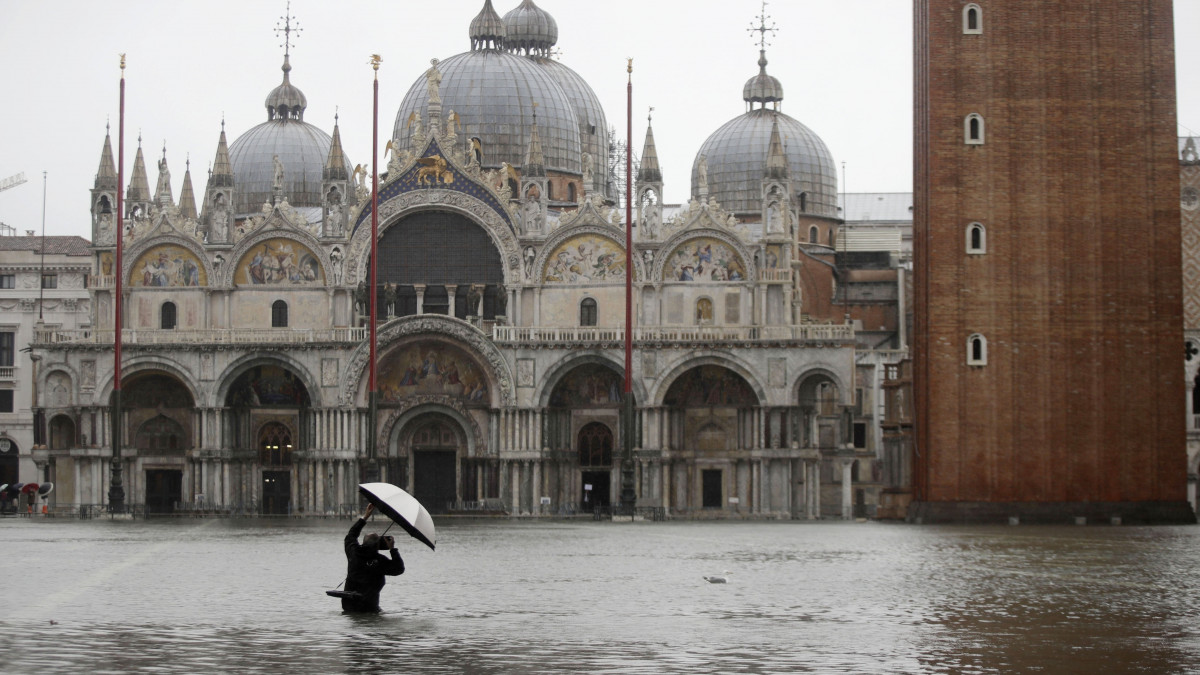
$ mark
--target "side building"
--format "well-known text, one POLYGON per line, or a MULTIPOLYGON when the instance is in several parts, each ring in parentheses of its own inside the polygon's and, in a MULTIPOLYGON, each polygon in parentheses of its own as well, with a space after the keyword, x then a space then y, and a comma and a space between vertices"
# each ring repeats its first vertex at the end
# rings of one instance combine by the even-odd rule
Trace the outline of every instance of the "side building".
MULTIPOLYGON (((78 429, 70 380, 63 377, 39 378, 41 357, 27 348, 40 330, 88 331, 92 323, 91 299, 84 283, 92 269, 92 252, 88 240, 74 236, 35 236, 31 233, 26 236, 0 236, 0 484, 51 481, 46 448, 70 449, 88 445, 86 432, 78 429), (55 425, 47 427, 39 402, 38 386, 44 387, 39 397, 65 413, 55 425)), ((78 378, 96 378, 95 370, 84 373, 72 373, 78 378)))
POLYGON ((1187 500, 1186 432, 1178 367, 1183 321, 1172 3, 1168 0, 1103 0, 1069 14, 1058 4, 918 0, 915 4, 915 280, 914 382, 916 426, 913 521, 1066 521, 1079 517, 1102 522, 1194 522, 1187 500))

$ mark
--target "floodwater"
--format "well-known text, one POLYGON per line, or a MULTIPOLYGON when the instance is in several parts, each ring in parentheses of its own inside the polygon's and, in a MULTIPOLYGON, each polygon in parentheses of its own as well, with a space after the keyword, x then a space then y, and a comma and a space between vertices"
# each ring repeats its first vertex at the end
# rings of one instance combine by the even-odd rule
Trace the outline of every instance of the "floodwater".
POLYGON ((0 668, 8 672, 206 672, 627 673, 1013 673, 1176 673, 1200 669, 1200 527, 942 527, 871 523, 590 522, 439 521, 438 551, 431 551, 394 529, 409 570, 384 587, 381 616, 342 615, 338 601, 323 594, 340 583, 346 569, 340 543, 351 521, 194 520, 80 521, 8 518, 0 522, 0 571, 5 609, 0 620, 0 668), (728 584, 709 584, 702 576, 727 573, 728 584))

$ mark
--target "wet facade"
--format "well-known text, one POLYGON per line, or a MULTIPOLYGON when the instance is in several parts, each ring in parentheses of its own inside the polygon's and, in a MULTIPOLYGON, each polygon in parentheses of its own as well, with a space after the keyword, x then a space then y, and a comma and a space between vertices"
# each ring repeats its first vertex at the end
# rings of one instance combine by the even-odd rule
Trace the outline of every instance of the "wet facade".
POLYGON ((285 58, 283 83, 267 98, 268 120, 229 143, 222 128, 207 187, 193 194, 189 173, 176 203, 164 153, 153 194, 140 148, 128 187, 118 186, 106 138, 92 200, 94 274, 88 279, 94 323, 85 329, 40 332, 35 347, 46 359, 40 381, 70 381, 70 400, 38 400, 48 424, 64 418, 86 433, 35 457, 57 483, 59 504, 106 502, 114 434, 120 434, 126 499, 154 511, 201 508, 233 513, 322 514, 357 501, 356 483, 387 480, 411 491, 434 512, 578 513, 619 501, 624 434, 630 432, 637 503, 679 517, 846 518, 873 513, 883 473, 875 410, 884 364, 904 355, 895 340, 875 356, 857 345, 855 316, 898 316, 896 293, 881 302, 838 298, 836 184, 833 161, 820 139, 784 146, 780 136, 804 127, 778 110, 783 86, 765 79, 765 59, 743 95, 751 111, 704 143, 693 167, 691 201, 664 218, 663 185, 652 134, 648 129, 634 195, 633 250, 626 250, 623 210, 614 208, 607 168, 608 126, 593 92, 567 65, 546 58, 558 35, 553 18, 528 0, 501 18, 488 0, 471 27, 471 50, 433 63, 411 88, 397 113, 378 199, 378 413, 373 455, 369 454, 367 313, 371 226, 370 180, 343 152, 337 126, 328 134, 302 121, 305 103, 285 58), (116 274, 125 286, 121 416, 111 429, 113 310, 116 274), (625 330, 633 330, 635 421, 621 420, 625 330), (115 267, 115 195, 126 188, 123 268, 115 267), (625 269, 633 274, 636 326, 624 327, 625 269))

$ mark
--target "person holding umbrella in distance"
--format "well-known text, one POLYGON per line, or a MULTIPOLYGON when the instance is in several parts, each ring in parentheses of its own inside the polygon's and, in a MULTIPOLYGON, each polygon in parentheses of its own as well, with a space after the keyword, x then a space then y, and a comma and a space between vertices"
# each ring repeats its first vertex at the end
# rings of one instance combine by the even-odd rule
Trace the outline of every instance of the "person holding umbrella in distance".
POLYGON ((372 533, 365 536, 362 544, 357 543, 359 536, 375 508, 375 504, 369 504, 362 515, 351 527, 344 540, 344 548, 348 563, 348 568, 344 591, 340 594, 343 612, 370 613, 380 612, 379 595, 386 582, 385 576, 397 576, 405 572, 404 563, 395 546, 393 537, 372 533), (390 551, 390 559, 383 556, 382 551, 390 551))

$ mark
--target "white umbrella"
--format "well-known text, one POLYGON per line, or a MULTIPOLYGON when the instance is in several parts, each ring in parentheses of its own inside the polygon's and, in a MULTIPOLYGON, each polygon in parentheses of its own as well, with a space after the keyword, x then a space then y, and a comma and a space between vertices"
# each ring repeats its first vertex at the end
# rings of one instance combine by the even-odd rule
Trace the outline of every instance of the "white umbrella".
POLYGON ((365 483, 358 486, 361 494, 379 510, 404 529, 413 537, 434 549, 436 536, 434 523, 428 511, 411 495, 397 486, 386 483, 365 483))

